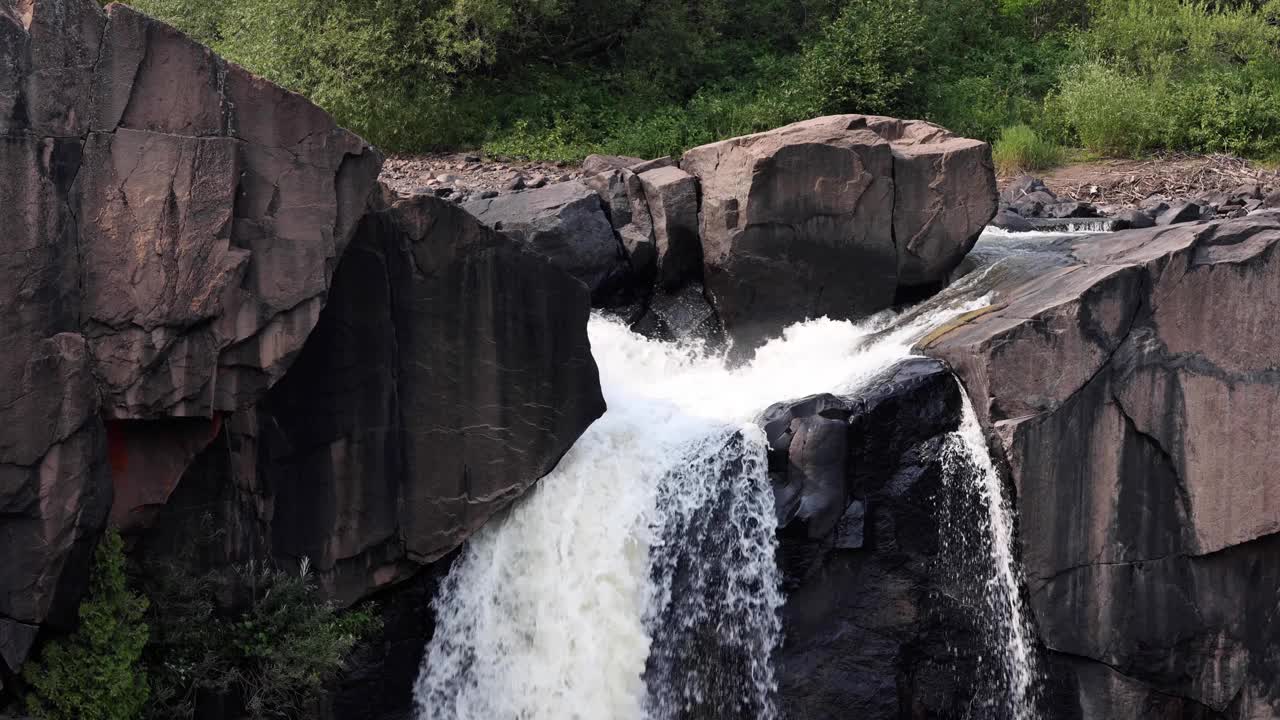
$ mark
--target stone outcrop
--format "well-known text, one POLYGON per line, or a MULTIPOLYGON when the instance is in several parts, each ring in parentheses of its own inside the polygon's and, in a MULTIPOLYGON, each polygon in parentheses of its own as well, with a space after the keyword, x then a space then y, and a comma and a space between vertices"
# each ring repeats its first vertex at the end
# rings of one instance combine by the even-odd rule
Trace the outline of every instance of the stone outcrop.
POLYGON ((975 513, 983 508, 973 497, 947 485, 942 461, 949 434, 960 425, 961 389, 952 373, 938 361, 916 358, 894 365, 851 396, 820 395, 772 406, 761 418, 769 444, 779 526, 778 560, 788 600, 782 610, 784 643, 775 656, 781 716, 791 718, 1007 717, 990 694, 990 635, 978 608, 989 568, 974 565, 974 552, 954 552, 955 546, 980 533, 975 513))
POLYGON ((570 181, 539 188, 466 203, 463 207, 485 224, 531 247, 586 284, 596 301, 602 303, 621 282, 626 273, 626 261, 597 193, 580 182, 570 181))
MULTIPOLYGON (((306 99, 258 79, 174 30, 119 4, 103 9, 91 0, 0 0, 0 165, 0 201, 10 211, 5 251, 0 253, 0 334, 9 344, 0 357, 0 510, 0 687, 23 663, 45 629, 60 630, 73 624, 94 544, 109 521, 154 555, 187 545, 207 514, 218 519, 219 556, 204 558, 206 566, 273 557, 284 565, 308 557, 333 597, 347 603, 405 577, 446 553, 550 469, 604 407, 584 327, 590 305, 584 285, 536 251, 480 224, 459 208, 429 197, 396 204, 376 180, 382 157, 306 99)), ((609 246, 600 253, 617 266, 620 252, 595 194, 582 186, 560 219, 609 246)))
POLYGON ((676 167, 664 167, 645 171, 637 176, 645 193, 646 203, 653 223, 658 287, 665 292, 675 292, 688 283, 700 281, 702 273, 702 256, 698 232, 698 182, 690 175, 676 167))
POLYGON ((187 459, 214 435, 208 427, 217 415, 246 407, 282 376, 318 318, 334 268, 364 209, 380 163, 379 155, 305 99, 259 80, 161 23, 116 4, 105 11, 89 0, 0 1, 0 55, 7 70, 0 82, 0 198, 9 210, 7 252, 0 255, 0 334, 7 342, 0 370, 10 380, 0 392, 0 478, 0 607, 5 663, 12 670, 22 663, 39 623, 72 619, 90 550, 110 511, 125 525, 133 510, 164 502, 187 459), (133 425, 183 417, 185 429, 133 425), (113 482, 122 503, 112 510, 113 482))
POLYGON ((1280 459, 1274 439, 1280 405, 1280 344, 1270 329, 1270 311, 1280 303, 1280 217, 1261 214, 1231 221, 1138 230, 1075 241, 1069 263, 1021 285, 998 287, 991 306, 931 339, 926 350, 955 366, 1007 459, 1016 491, 1031 608, 1050 658, 1053 684, 1061 689, 1056 718, 1162 718, 1175 711, 1189 716, 1240 719, 1280 714, 1280 668, 1272 648, 1280 634, 1272 600, 1280 589, 1280 490, 1274 470, 1280 459))
POLYGON ((443 556, 551 469, 582 432, 605 410, 586 332, 589 299, 585 287, 535 251, 488 228, 448 201, 422 196, 366 216, 338 269, 331 300, 292 370, 269 394, 259 410, 261 484, 272 489, 271 548, 281 559, 308 557, 340 601, 350 602, 443 556))
POLYGON ((739 353, 749 352, 786 325, 810 317, 854 318, 891 307, 901 288, 939 283, 969 250, 996 209, 995 180, 988 145, 958 138, 928 123, 855 115, 820 118, 692 149, 685 154, 680 167, 700 180, 702 197, 701 238, 706 286, 726 331, 739 353))

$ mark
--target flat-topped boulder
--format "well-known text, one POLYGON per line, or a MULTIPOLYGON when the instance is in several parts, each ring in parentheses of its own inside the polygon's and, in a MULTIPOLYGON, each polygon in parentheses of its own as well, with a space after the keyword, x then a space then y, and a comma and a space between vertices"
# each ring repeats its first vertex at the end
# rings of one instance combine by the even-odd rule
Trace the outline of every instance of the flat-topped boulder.
POLYGON ((706 288, 738 353, 749 352, 790 323, 812 317, 857 318, 891 307, 903 288, 940 283, 970 249, 996 208, 996 188, 988 145, 960 138, 932 124, 861 115, 824 117, 692 149, 684 155, 680 167, 700 180, 702 196, 701 237, 706 288))

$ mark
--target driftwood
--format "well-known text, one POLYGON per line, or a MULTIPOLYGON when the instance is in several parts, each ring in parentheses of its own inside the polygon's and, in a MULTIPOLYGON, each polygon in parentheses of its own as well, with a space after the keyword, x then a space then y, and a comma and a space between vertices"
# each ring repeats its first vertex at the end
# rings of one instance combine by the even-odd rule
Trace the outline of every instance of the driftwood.
POLYGON ((1217 154, 1204 156, 1181 153, 1162 153, 1146 161, 1115 163, 1116 171, 1101 166, 1096 177, 1085 182, 1060 184, 1052 188, 1061 198, 1105 204, 1136 204, 1149 197, 1160 196, 1167 198, 1193 198, 1217 192, 1229 192, 1243 185, 1256 185, 1273 189, 1280 188, 1280 171, 1264 169, 1237 157, 1217 154))

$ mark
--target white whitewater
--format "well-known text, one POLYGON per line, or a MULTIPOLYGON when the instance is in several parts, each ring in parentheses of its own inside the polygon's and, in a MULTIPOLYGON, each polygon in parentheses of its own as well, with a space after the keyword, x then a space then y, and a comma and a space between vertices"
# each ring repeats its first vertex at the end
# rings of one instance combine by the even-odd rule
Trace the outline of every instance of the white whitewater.
POLYGON ((776 686, 768 656, 781 640, 774 512, 762 434, 753 421, 772 402, 823 392, 848 392, 911 352, 911 344, 934 326, 986 303, 982 299, 935 312, 901 327, 887 329, 894 318, 886 314, 860 324, 821 319, 798 324, 761 349, 750 364, 733 370, 695 345, 675 345, 647 340, 608 320, 593 318, 589 330, 608 410, 533 490, 468 541, 435 601, 437 623, 415 691, 419 720, 661 720, 674 717, 773 718, 776 686))
POLYGON ((977 658, 978 680, 976 703, 983 709, 977 716, 1029 720, 1039 717, 1037 685, 1038 671, 1028 614, 1021 595, 1023 580, 1019 564, 1013 554, 1014 538, 1013 514, 1000 477, 992 461, 986 439, 970 398, 964 395, 961 426, 949 436, 942 451, 943 485, 948 495, 939 499, 940 559, 950 577, 956 599, 975 606, 972 618, 991 644, 991 655, 977 658))

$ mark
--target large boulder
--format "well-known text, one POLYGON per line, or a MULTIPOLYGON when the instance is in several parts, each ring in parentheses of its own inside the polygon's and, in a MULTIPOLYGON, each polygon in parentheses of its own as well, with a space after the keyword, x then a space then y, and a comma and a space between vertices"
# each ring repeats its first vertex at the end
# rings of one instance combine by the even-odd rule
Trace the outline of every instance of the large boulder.
POLYGON ((1274 600, 1280 590, 1280 475, 1280 445, 1275 428, 1280 424, 1280 339, 1270 330, 1270 312, 1280 301, 1280 217, 1257 215, 1227 222, 1137 230, 1075 241, 1070 262, 1026 283, 997 287, 992 306, 931 338, 926 351, 950 361, 964 380, 1008 463, 1015 484, 1030 602, 1059 685, 1068 688, 1053 717, 1167 717, 1172 708, 1206 717, 1241 718, 1273 717, 1280 711, 1280 662, 1272 649, 1280 636, 1274 600))
POLYGON ((932 123, 884 118, 868 118, 868 126, 890 143, 894 158, 893 181, 895 190, 893 224, 899 259, 899 283, 904 286, 928 286, 940 284, 972 248, 985 226, 997 211, 995 175, 989 146, 983 142, 959 137, 932 123))
POLYGON ((590 300, 581 283, 530 248, 484 226, 454 204, 421 195, 365 217, 335 276, 331 300, 293 368, 265 399, 259 411, 259 484, 271 489, 274 510, 269 545, 280 559, 308 557, 338 601, 350 602, 406 576, 448 552, 547 473, 605 407, 586 332, 590 300))
POLYGON ((890 307, 903 287, 939 283, 970 249, 996 208, 996 190, 989 148, 984 143, 960 139, 933 125, 871 116, 845 115, 824 117, 692 149, 685 154, 680 167, 700 179, 702 195, 701 237, 706 287, 739 354, 749 352, 789 324, 810 317, 855 318, 890 307))
POLYGON ((772 406, 761 419, 769 444, 779 526, 778 563, 787 597, 782 612, 784 640, 775 657, 781 716, 797 718, 1013 717, 1003 705, 1005 685, 994 657, 998 641, 986 603, 994 571, 987 550, 986 508, 974 488, 958 482, 955 432, 963 418, 961 388, 947 367, 933 359, 913 358, 895 364, 848 396, 820 395, 772 406))
MULTIPOLYGON (((639 175, 627 168, 605 170, 584 178, 583 182, 599 194, 604 204, 608 219, 621 242, 634 284, 646 292, 651 287, 657 272, 658 256, 654 225, 645 190, 639 175)), ((696 204, 694 210, 696 224, 696 204)))
POLYGON ((0 1, 0 164, 0 200, 8 211, 6 252, 0 255, 0 335, 9 344, 0 357, 0 420, 6 428, 0 440, 0 618, 4 663, 13 671, 25 658, 34 629, 47 620, 72 621, 93 542, 109 516, 114 482, 122 503, 116 519, 126 525, 138 510, 164 502, 185 462, 213 437, 215 417, 248 407, 284 374, 320 315, 334 268, 363 212, 381 162, 379 155, 305 99, 258 79, 174 30, 119 4, 103 10, 93 0, 0 1), (182 429, 132 424, 188 418, 182 429))
POLYGON ((531 247, 586 284, 596 301, 603 302, 622 280, 626 273, 626 261, 597 193, 581 182, 571 181, 548 185, 544 187, 466 203, 463 207, 485 224, 531 247))

